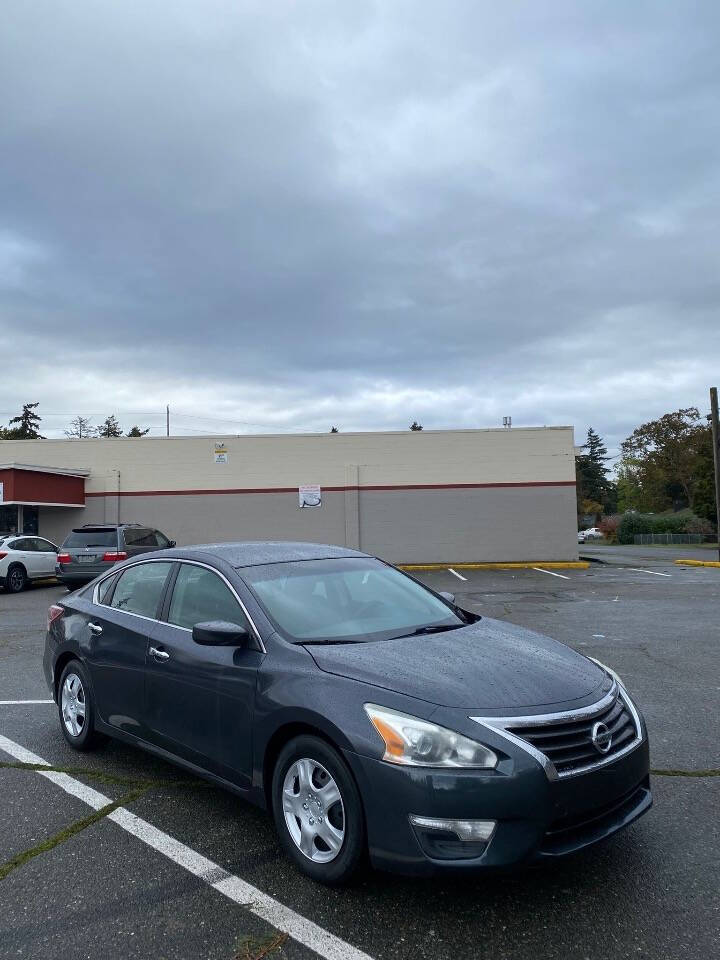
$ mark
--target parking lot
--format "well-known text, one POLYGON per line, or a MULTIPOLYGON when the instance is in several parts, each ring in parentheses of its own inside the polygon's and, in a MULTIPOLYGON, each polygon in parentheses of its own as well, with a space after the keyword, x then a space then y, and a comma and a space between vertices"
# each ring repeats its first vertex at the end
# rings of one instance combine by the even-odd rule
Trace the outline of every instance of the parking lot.
POLYGON ((528 958, 705 957, 716 955, 720 934, 720 569, 679 567, 662 558, 647 561, 634 557, 579 570, 446 570, 417 574, 434 589, 453 591, 462 604, 486 616, 507 619, 551 635, 608 664, 622 676, 646 716, 650 734, 655 806, 649 815, 615 839, 551 866, 466 879, 417 880, 367 871, 349 890, 326 890, 296 873, 280 853, 269 815, 150 756, 113 741, 86 755, 74 753, 63 740, 41 671, 46 609, 64 590, 56 585, 37 586, 19 595, 0 594, 0 848, 0 957, 87 958, 126 957, 188 958, 323 957, 339 960, 460 957, 517 960, 528 958), (45 762, 57 771, 48 778, 30 767, 45 762))

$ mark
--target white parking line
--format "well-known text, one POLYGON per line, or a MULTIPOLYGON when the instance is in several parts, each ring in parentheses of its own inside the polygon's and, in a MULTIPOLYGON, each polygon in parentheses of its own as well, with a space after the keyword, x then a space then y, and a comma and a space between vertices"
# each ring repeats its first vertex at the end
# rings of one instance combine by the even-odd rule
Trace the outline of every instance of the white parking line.
POLYGON ((571 579, 569 576, 563 575, 552 571, 537 567, 531 568, 536 571, 541 572, 557 577, 568 580, 571 579))
MULTIPOLYGON (((189 847, 120 806, 106 817, 126 831, 188 871, 223 895, 327 960, 373 960, 368 955, 287 907, 264 892, 229 872, 189 847)), ((112 802, 110 798, 64 773, 39 770, 38 773, 97 811, 112 802)), ((51 766, 47 761, 0 734, 0 749, 22 763, 51 766)))
POLYGON ((53 704, 54 700, 48 699, 46 700, 0 700, 0 706, 9 705, 22 705, 29 704, 27 705, 38 704, 53 704))
POLYGON ((664 577, 671 577, 672 575, 664 573, 653 571, 648 570, 640 568, 627 568, 630 570, 636 572, 641 572, 664 577))
POLYGON ((448 568, 448 571, 452 574, 459 579, 463 581, 467 581, 468 578, 465 577, 452 568, 448 568))

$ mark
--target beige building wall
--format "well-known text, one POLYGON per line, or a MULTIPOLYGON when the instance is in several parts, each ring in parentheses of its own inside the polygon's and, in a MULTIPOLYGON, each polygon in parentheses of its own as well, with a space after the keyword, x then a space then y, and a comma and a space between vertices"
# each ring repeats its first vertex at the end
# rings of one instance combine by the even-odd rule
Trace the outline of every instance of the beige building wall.
POLYGON ((141 522, 158 527, 181 544, 242 539, 297 539, 344 544, 400 562, 457 562, 479 560, 576 559, 575 466, 572 427, 478 430, 224 437, 134 438, 0 442, 0 461, 88 470, 85 511, 41 508, 41 533, 59 541, 72 526, 88 522, 141 522), (322 508, 299 509, 297 487, 302 484, 319 484, 323 491, 322 508), (227 462, 216 462, 216 445, 222 442, 227 462))

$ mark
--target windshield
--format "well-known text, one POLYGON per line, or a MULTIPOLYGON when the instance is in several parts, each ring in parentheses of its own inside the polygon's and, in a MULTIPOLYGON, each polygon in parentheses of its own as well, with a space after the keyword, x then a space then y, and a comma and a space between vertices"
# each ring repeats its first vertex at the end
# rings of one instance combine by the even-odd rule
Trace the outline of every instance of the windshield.
POLYGON ((100 546, 105 547, 110 546, 117 547, 117 531, 104 529, 97 530, 87 529, 81 530, 73 530, 68 536, 64 542, 62 547, 69 548, 87 547, 100 546))
POLYGON ((401 572, 371 558, 340 558, 340 559, 299 561, 244 568, 239 571, 279 631, 293 642, 361 642, 458 628, 476 618, 468 616, 465 620, 461 613, 401 572))

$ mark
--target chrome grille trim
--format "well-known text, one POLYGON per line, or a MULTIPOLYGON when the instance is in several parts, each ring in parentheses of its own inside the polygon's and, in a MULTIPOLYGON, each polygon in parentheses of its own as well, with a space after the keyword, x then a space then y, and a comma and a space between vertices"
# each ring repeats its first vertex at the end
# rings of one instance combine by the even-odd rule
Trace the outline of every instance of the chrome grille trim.
POLYGON ((635 749, 642 741, 642 728, 639 715, 626 690, 614 680, 611 689, 597 703, 576 710, 549 714, 539 714, 532 716, 498 717, 470 716, 471 720, 485 726, 522 749, 536 760, 543 768, 550 781, 565 779, 592 771, 614 762, 635 749), (581 721, 589 721, 611 708, 618 697, 631 716, 635 734, 631 741, 617 751, 606 756, 600 755, 590 763, 566 770, 559 770, 548 756, 517 732, 524 727, 549 727, 581 721))

